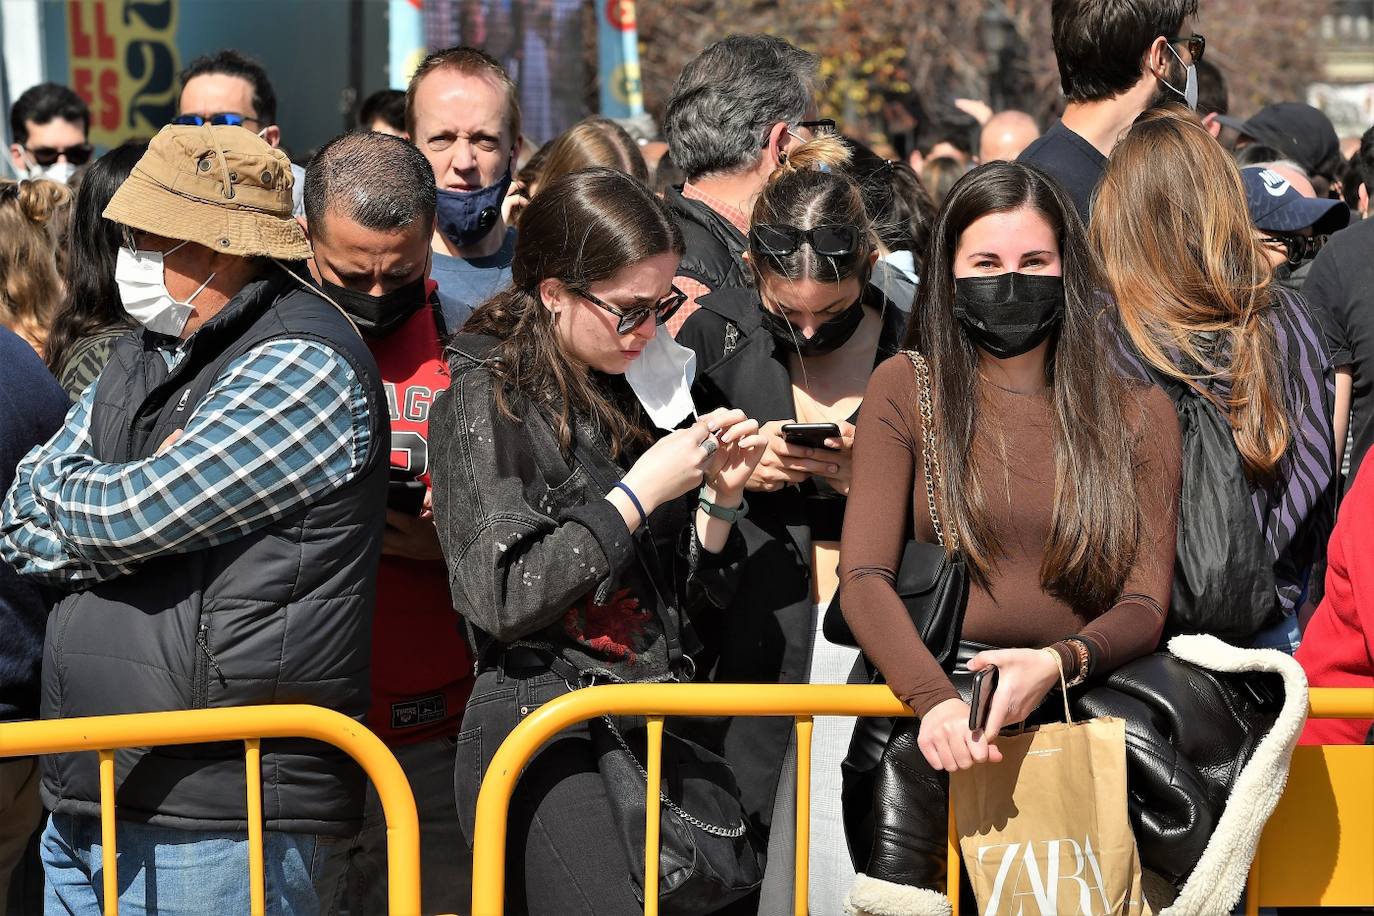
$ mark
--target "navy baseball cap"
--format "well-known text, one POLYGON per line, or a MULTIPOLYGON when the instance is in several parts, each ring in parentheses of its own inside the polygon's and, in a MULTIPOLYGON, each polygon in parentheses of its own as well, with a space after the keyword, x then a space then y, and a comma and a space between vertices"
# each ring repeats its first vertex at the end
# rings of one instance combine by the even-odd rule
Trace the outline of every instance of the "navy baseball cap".
POLYGON ((1252 166, 1240 170, 1246 194, 1246 201, 1254 227, 1264 231, 1279 232, 1294 232, 1310 227, 1314 235, 1326 235, 1344 228, 1350 220, 1350 209, 1340 200, 1307 198, 1294 189, 1289 181, 1276 172, 1259 166, 1252 166))

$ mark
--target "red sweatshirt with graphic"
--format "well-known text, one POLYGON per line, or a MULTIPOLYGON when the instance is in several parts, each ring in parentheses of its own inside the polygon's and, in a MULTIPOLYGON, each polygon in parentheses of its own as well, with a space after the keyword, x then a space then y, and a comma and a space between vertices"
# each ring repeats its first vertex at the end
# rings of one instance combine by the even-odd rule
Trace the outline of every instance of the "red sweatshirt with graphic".
MULTIPOLYGON (((1312 687, 1360 687, 1374 695, 1374 462, 1364 462, 1342 503, 1329 545, 1325 597, 1305 629, 1296 657, 1304 667, 1312 687)), ((1370 744, 1374 720, 1309 720, 1299 742, 1305 744, 1370 744)))
MULTIPOLYGON (((389 744, 407 744, 456 734, 473 684, 472 657, 452 603, 444 560, 420 561, 383 554, 378 573, 372 649, 370 728, 389 744)), ((440 324, 430 282, 430 301, 388 337, 368 341, 383 380, 390 414, 391 436, 390 464, 392 480, 409 479, 429 485, 428 424, 431 403, 449 384, 448 368, 443 357, 440 324)))

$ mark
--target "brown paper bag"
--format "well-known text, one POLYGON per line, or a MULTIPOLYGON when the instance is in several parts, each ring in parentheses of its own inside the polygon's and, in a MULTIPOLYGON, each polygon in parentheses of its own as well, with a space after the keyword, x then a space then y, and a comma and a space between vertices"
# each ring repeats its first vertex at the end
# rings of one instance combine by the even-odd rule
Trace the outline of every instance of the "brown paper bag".
POLYGON ((1077 723, 1052 724, 1015 736, 998 738, 1004 761, 954 773, 951 780, 951 814, 955 817, 962 854, 982 916, 1138 916, 1151 914, 1141 887, 1141 869, 1127 809, 1124 719, 1103 717, 1077 723))

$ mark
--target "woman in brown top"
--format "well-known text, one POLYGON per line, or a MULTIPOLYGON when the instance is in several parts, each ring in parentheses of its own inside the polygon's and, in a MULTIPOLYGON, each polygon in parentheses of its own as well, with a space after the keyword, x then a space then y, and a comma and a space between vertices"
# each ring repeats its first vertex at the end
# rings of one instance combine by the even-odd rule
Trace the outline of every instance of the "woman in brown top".
POLYGON ((943 887, 946 792, 942 773, 1002 759, 995 742, 1001 727, 1026 721, 1058 682, 1057 652, 1070 685, 1101 675, 1157 647, 1172 583, 1181 445, 1174 408, 1163 391, 1116 376, 1097 337, 1096 271, 1073 202, 1045 174, 1026 164, 999 162, 982 166, 957 182, 937 219, 914 321, 905 344, 924 353, 930 365, 933 423, 941 468, 935 493, 943 529, 957 533, 971 582, 962 640, 984 646, 966 664, 970 671, 995 663, 1001 672, 984 731, 969 730, 969 706, 956 685, 968 676, 948 677, 924 645, 892 585, 907 537, 936 543, 927 503, 917 382, 911 361, 904 353, 886 361, 874 374, 858 426, 841 555, 841 589, 846 618, 865 652, 920 721, 899 723, 887 747, 876 787, 874 848, 850 902, 861 903, 864 882, 890 883, 883 895, 943 887), (899 793, 883 774, 897 769, 927 777, 902 780, 899 793))

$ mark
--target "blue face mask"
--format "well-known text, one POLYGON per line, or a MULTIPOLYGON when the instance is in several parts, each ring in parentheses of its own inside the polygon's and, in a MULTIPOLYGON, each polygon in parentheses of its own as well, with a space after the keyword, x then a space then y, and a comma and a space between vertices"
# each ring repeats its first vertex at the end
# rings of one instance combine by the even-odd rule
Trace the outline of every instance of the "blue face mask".
POLYGON ((454 245, 461 248, 474 244, 484 238, 501 219, 501 206, 512 180, 509 169, 502 178, 494 184, 472 191, 437 190, 437 216, 439 231, 454 245))

